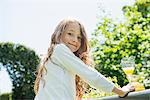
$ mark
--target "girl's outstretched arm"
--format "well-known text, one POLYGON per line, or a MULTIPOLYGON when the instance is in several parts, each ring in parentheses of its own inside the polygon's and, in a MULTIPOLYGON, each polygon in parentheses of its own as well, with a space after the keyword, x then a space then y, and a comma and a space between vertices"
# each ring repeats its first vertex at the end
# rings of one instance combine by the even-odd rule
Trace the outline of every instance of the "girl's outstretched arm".
POLYGON ((110 81, 104 76, 95 69, 90 67, 83 62, 82 60, 75 56, 72 52, 66 45, 62 44, 59 44, 55 46, 53 53, 51 57, 51 60, 57 64, 62 68, 65 70, 69 71, 69 73, 73 73, 72 74, 80 76, 82 79, 90 85, 98 89, 102 89, 104 91, 110 93, 108 92, 113 92, 117 94, 121 97, 125 97, 127 94, 133 90, 129 85, 122 87, 124 88, 119 88, 115 87, 114 83, 113 83, 110 81))

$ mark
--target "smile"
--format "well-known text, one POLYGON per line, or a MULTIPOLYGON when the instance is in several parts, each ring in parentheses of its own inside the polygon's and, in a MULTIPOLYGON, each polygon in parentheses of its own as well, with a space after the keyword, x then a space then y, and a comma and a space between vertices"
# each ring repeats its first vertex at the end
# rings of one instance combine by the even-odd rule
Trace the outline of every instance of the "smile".
POLYGON ((73 44, 69 43, 69 45, 74 46, 76 49, 77 46, 73 44))

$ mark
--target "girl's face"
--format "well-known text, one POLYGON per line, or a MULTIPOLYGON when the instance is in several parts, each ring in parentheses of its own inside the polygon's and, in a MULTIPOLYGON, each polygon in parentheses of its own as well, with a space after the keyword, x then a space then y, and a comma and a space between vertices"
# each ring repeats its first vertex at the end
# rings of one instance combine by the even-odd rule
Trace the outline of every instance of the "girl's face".
POLYGON ((78 23, 72 23, 74 22, 70 23, 66 26, 66 27, 64 32, 61 37, 62 42, 71 49, 72 52, 76 52, 80 47, 81 46, 81 42, 82 36, 81 37, 80 27, 78 23))

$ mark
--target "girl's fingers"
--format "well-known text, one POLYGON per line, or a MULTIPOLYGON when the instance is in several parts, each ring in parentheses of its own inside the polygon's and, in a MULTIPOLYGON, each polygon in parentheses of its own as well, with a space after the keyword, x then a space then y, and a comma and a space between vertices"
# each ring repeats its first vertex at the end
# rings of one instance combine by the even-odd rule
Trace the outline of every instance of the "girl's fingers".
POLYGON ((122 86, 122 90, 126 93, 125 94, 124 96, 118 96, 122 98, 123 98, 127 96, 128 94, 129 93, 135 91, 135 87, 129 84, 127 85, 123 87, 122 86))
POLYGON ((135 91, 135 87, 134 86, 130 86, 129 91, 131 92, 135 91))

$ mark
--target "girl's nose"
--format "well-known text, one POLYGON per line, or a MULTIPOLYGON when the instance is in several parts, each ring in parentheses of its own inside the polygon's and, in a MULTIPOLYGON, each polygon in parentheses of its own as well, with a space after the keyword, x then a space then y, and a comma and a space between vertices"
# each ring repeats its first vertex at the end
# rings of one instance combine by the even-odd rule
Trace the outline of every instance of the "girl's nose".
POLYGON ((78 38, 74 36, 72 40, 74 41, 72 42, 78 42, 78 38))

